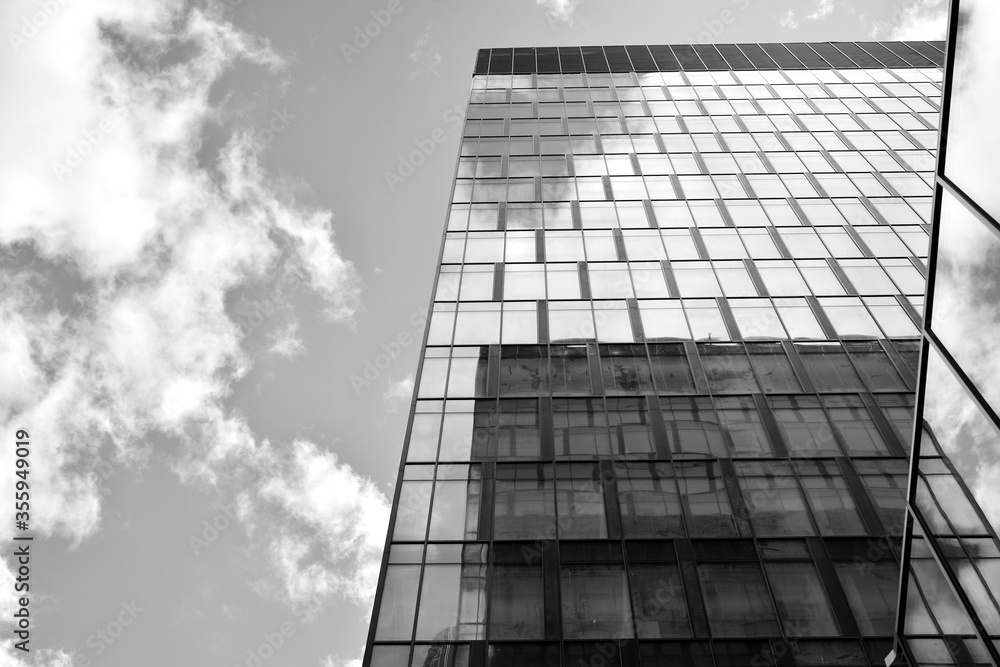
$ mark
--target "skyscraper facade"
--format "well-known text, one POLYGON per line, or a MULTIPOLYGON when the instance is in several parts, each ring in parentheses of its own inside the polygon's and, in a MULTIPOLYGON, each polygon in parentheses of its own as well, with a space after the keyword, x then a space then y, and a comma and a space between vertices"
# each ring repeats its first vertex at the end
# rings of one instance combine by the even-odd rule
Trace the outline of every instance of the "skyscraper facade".
POLYGON ((1000 145, 1000 131, 997 127, 997 72, 1000 67, 1000 47, 995 39, 1000 26, 1000 3, 977 0, 960 0, 952 4, 947 77, 943 98, 940 160, 936 175, 935 224, 917 415, 918 424, 912 466, 899 621, 900 649, 917 665, 1000 666, 1000 662, 1000 403, 1000 206, 996 161, 1000 145))
POLYGON ((882 665, 893 644, 928 244, 944 44, 927 41, 500 49, 479 51, 365 659, 365 667, 590 665, 594 667, 882 665))

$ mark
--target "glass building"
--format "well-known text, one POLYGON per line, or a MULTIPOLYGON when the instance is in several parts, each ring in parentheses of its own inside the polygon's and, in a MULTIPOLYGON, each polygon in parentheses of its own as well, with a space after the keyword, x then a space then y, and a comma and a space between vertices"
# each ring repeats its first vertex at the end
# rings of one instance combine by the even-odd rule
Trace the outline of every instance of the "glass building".
POLYGON ((899 649, 916 665, 1000 666, 1000 417, 1000 192, 995 158, 1000 151, 1000 129, 997 124, 1000 48, 994 31, 1000 30, 1000 4, 993 0, 957 0, 951 7, 948 71, 943 97, 940 157, 936 174, 935 220, 928 286, 927 324, 923 332, 919 400, 908 510, 898 633, 903 640, 899 649))
POLYGON ((479 51, 368 643, 364 667, 586 667, 880 665, 893 648, 931 214, 944 43, 867 42, 499 49, 479 51))

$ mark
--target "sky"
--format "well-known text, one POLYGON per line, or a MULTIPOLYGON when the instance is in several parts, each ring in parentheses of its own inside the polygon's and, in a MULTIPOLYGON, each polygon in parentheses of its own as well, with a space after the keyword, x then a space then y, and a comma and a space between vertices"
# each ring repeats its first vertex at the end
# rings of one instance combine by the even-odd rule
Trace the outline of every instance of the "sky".
POLYGON ((14 501, 0 503, 0 542, 30 535, 30 653, 14 647, 17 563, 9 546, 0 570, 0 666, 341 667, 360 664, 418 356, 476 50, 483 47, 944 38, 945 0, 504 0, 379 0, 347 3, 316 0, 5 0, 0 7, 0 82, 0 467, 0 498, 13 499, 18 481, 28 481, 29 528, 16 529, 14 501), (27 475, 16 477, 17 442, 27 440, 27 475))

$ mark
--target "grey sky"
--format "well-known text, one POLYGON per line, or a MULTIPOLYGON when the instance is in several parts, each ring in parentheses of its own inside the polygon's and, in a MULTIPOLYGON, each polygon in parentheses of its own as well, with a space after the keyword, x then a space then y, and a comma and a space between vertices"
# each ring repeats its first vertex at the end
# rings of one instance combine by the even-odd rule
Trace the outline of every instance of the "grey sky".
MULTIPOLYGON (((31 433, 32 654, 13 651, 8 638, 14 601, 8 555, 0 608, 6 642, 0 665, 213 666, 252 665, 333 667, 358 658, 364 639, 422 330, 476 48, 494 46, 942 38, 944 0, 714 0, 695 3, 655 0, 466 0, 377 0, 366 2, 215 0, 193 6, 178 0, 11 0, 0 7, 0 80, 5 84, 0 114, 0 446, 0 497, 13 498, 13 440, 18 428, 31 433)), ((14 536, 13 503, 3 503, 0 541, 14 536)))

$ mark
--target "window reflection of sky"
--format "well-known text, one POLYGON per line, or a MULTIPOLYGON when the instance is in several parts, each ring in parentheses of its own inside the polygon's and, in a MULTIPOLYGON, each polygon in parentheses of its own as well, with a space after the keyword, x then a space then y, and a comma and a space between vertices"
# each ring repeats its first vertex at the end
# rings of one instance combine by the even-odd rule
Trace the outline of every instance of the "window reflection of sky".
POLYGON ((996 73, 1000 63, 1000 42, 996 38, 995 29, 1000 23, 1000 4, 995 0, 962 0, 958 16, 958 26, 946 153, 945 174, 981 206, 995 217, 1000 217, 1000 193, 995 186, 996 162, 1000 149, 1000 134, 995 121, 1000 102, 1000 89, 996 85, 996 73))
MULTIPOLYGON (((927 374, 924 415, 944 454, 949 458, 982 509, 988 520, 995 529, 1000 529, 1000 437, 969 395, 947 367, 946 362, 931 348, 927 360, 927 374)), ((933 452, 932 444, 926 443, 924 452, 933 452)))

